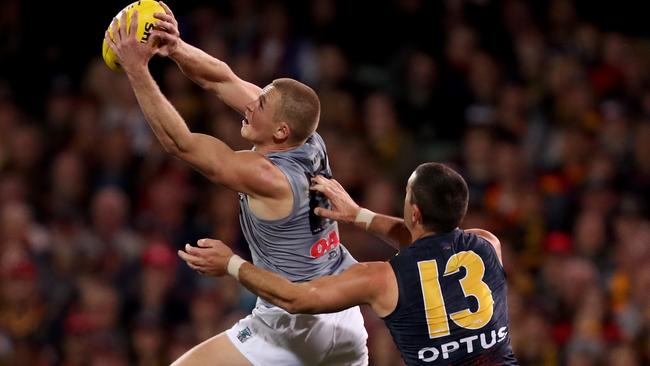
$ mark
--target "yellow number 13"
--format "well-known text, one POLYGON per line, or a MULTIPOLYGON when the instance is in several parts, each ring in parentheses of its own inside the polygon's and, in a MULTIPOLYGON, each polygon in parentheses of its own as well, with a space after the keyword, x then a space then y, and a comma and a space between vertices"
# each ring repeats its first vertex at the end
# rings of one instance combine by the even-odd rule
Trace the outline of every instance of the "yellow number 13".
MULTIPOLYGON (((455 254, 449 258, 443 276, 451 275, 459 271, 460 267, 464 267, 467 275, 459 281, 465 297, 471 296, 476 297, 478 304, 478 308, 475 312, 465 309, 448 315, 452 321, 462 328, 471 329, 479 329, 486 325, 492 317, 494 302, 490 288, 482 280, 485 270, 485 266, 482 258, 472 251, 464 251, 455 254)), ((418 266, 430 339, 450 335, 448 316, 443 297, 440 283, 438 279, 438 268, 436 260, 418 261, 418 266)))

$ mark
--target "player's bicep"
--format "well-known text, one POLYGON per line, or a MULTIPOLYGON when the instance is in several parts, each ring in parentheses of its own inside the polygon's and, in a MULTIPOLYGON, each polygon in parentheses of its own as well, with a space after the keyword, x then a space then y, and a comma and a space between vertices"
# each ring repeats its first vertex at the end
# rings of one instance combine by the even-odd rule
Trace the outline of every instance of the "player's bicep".
POLYGON ((220 140, 208 135, 193 133, 189 144, 177 156, 189 164, 207 178, 212 181, 223 185, 233 190, 254 196, 273 197, 281 194, 288 184, 282 172, 262 155, 252 151, 244 151, 236 152, 220 140))
POLYGON ((223 171, 222 179, 240 187, 238 191, 242 192, 254 197, 267 198, 279 198, 289 196, 292 192, 288 179, 284 173, 272 162, 264 156, 256 152, 248 150, 237 151, 231 165, 223 171))

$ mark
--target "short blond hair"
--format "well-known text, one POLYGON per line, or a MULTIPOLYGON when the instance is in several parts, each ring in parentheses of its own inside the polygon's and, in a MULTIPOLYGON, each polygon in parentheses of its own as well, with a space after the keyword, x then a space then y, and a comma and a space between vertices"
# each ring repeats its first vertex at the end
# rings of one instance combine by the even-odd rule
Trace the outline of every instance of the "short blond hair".
POLYGON ((289 138, 289 142, 294 143, 302 143, 315 131, 318 125, 320 116, 320 101, 315 91, 310 87, 296 80, 287 78, 276 79, 272 83, 274 89, 278 92, 280 99, 274 114, 275 121, 284 121, 289 125, 291 132, 289 138))

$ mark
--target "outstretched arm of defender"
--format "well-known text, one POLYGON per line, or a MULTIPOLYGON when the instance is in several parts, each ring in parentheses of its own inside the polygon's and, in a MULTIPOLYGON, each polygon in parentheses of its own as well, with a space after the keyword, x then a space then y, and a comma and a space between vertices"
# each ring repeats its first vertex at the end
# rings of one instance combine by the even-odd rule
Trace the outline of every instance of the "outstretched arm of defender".
POLYGON ((226 63, 181 40, 177 22, 170 8, 161 1, 160 3, 166 12, 153 14, 157 19, 156 28, 152 33, 152 38, 161 45, 158 54, 162 56, 168 56, 176 62, 184 74, 204 89, 211 91, 232 108, 243 114, 246 105, 257 98, 262 91, 259 87, 238 77, 226 63))
POLYGON ((404 223, 403 219, 375 213, 360 207, 349 195, 341 185, 335 180, 318 176, 313 179, 311 189, 321 192, 329 199, 332 205, 332 209, 316 208, 315 213, 320 216, 336 220, 342 222, 353 223, 357 226, 367 230, 387 241, 390 245, 398 249, 411 243, 411 235, 404 223))
POLYGON ((198 247, 186 246, 185 251, 178 251, 179 256, 192 268, 200 273, 213 276, 222 276, 232 271, 237 271, 230 274, 237 278, 244 286, 257 295, 291 313, 326 313, 340 311, 356 305, 369 304, 379 316, 384 316, 392 312, 396 305, 397 283, 390 264, 383 262, 361 263, 354 265, 339 275, 322 277, 312 281, 294 284, 278 274, 261 269, 236 257, 240 264, 237 268, 232 268, 233 252, 219 240, 203 239, 197 243, 198 247))

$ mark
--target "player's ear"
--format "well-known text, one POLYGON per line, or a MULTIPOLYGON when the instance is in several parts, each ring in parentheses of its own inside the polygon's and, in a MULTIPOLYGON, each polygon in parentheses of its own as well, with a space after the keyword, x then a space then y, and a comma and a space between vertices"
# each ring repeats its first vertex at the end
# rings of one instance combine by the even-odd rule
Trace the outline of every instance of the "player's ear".
POLYGON ((290 129, 289 125, 285 122, 279 122, 276 127, 273 134, 274 139, 278 141, 284 141, 288 139, 290 134, 290 129))
POLYGON ((423 224, 422 219, 422 215, 421 211, 417 205, 418 204, 412 203, 411 204, 412 208, 411 213, 412 217, 411 218, 411 222, 415 225, 419 224, 421 225, 423 224))

